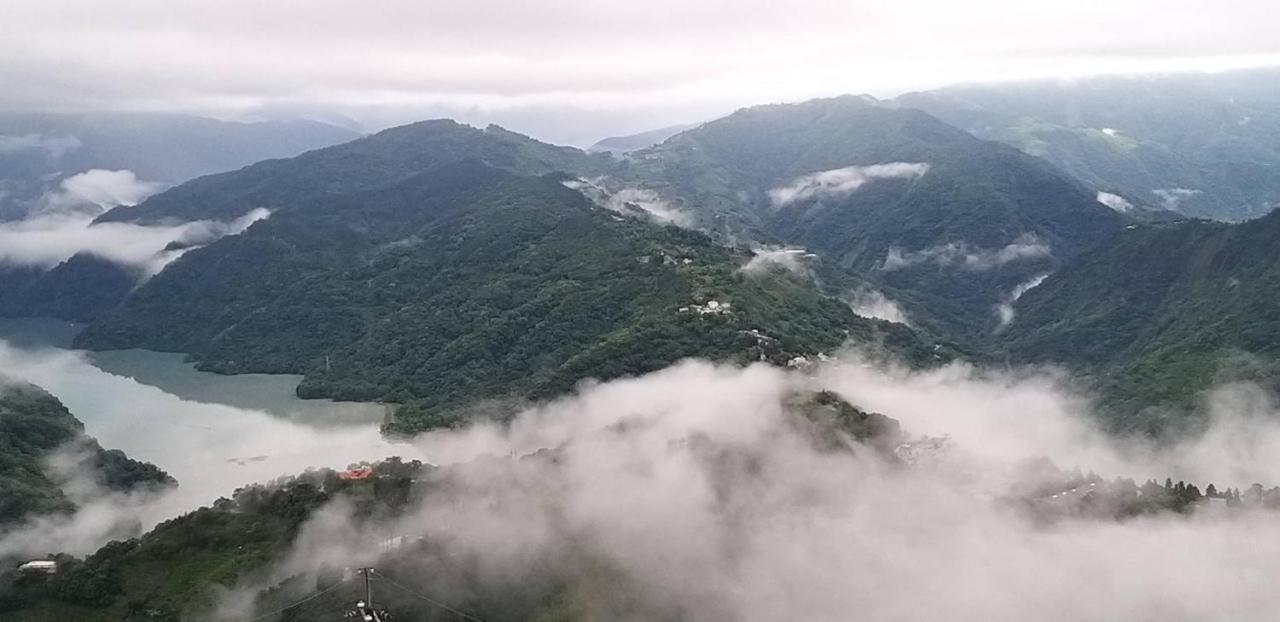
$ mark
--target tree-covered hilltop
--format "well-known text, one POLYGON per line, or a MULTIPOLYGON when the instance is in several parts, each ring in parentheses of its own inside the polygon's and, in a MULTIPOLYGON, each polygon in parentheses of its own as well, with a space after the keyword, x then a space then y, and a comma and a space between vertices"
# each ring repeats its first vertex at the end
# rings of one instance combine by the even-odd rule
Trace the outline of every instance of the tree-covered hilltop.
POLYGON ((783 365, 795 357, 833 350, 847 341, 926 365, 937 354, 905 327, 855 316, 845 304, 822 296, 811 283, 784 270, 742 270, 749 254, 718 246, 699 233, 625 217, 593 204, 557 176, 525 177, 466 160, 432 170, 385 189, 325 199, 277 214, 243 233, 187 253, 133 294, 120 309, 88 327, 77 339, 77 346, 98 349, 138 347, 189 353, 206 371, 304 373, 301 396, 404 402, 392 429, 407 432, 452 422, 468 402, 552 397, 586 378, 605 379, 654 371, 688 356, 744 362, 764 359, 783 365))
POLYGON ((577 149, 547 144, 493 125, 481 130, 443 118, 401 126, 343 144, 311 151, 292 158, 262 161, 239 170, 202 177, 163 192, 135 206, 120 206, 99 218, 104 221, 158 222, 168 220, 235 219, 258 207, 279 213, 326 203, 322 199, 381 189, 400 183, 433 168, 467 159, 523 175, 539 175, 559 171, 585 175, 602 170, 612 162, 608 155, 589 155, 577 149))
POLYGON ((1218 73, 1135 77, 1102 77, 1083 80, 959 86, 901 96, 898 104, 922 109, 983 138, 1002 141, 1041 157, 1095 189, 1121 195, 1136 206, 1165 207, 1194 217, 1239 220, 1261 216, 1280 203, 1280 177, 1273 172, 1280 161, 1280 74, 1272 68, 1218 73))
POLYGON ((824 257, 822 276, 831 290, 843 294, 870 283, 903 305, 916 326, 973 344, 984 342, 1001 324, 996 309, 1016 287, 1103 241, 1123 226, 1124 217, 1098 203, 1093 194, 1043 161, 1001 144, 979 140, 920 111, 883 105, 860 97, 844 97, 748 108, 679 134, 661 144, 635 153, 618 166, 611 184, 649 188, 689 215, 694 225, 726 239, 747 238, 802 246, 824 257))
POLYGON ((170 485, 174 482, 167 474, 150 464, 129 459, 119 450, 103 450, 94 439, 84 436, 83 425, 54 396, 35 386, 0 376, 0 534, 5 526, 35 515, 51 513, 67 513, 75 511, 75 505, 62 491, 63 482, 51 475, 46 463, 58 450, 69 450, 77 468, 93 476, 105 489, 123 491, 141 487, 170 485))
POLYGON ((88 322, 102 313, 119 305, 139 280, 138 270, 121 266, 110 261, 85 253, 79 253, 48 270, 29 267, 0 267, 0 317, 40 317, 55 318, 73 322, 88 322))
POLYGON ((1280 377, 1280 246, 1280 212, 1258 220, 1232 225, 1201 221, 1130 228, 1099 250, 1082 257, 1029 292, 1017 304, 1018 317, 1007 333, 1009 350, 1014 361, 1062 363, 1089 375, 1105 392, 1104 406, 1116 417, 1117 427, 1157 430, 1170 426, 1200 392, 1227 381, 1258 381, 1273 388, 1280 377))

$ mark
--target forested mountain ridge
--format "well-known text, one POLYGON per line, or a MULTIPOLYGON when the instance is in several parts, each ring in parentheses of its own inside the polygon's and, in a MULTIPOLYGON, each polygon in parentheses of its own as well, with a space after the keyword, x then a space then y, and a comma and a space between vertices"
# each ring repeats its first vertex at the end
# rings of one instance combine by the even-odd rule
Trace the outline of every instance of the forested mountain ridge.
POLYGON ((239 170, 202 177, 155 196, 135 206, 121 206, 100 217, 102 221, 156 222, 165 220, 234 219, 259 206, 278 213, 313 204, 317 199, 384 188, 441 165, 470 159, 523 175, 538 175, 559 171, 588 175, 609 165, 608 155, 590 155, 573 148, 546 144, 496 126, 478 129, 445 119, 437 119, 396 127, 348 143, 311 151, 292 158, 262 161, 239 170))
POLYGON ((1280 88, 1280 72, 1272 68, 1205 74, 1194 73, 1140 77, 1105 77, 1066 81, 957 86, 900 96, 893 101, 900 106, 922 109, 981 138, 1002 141, 1045 159, 1095 189, 1123 196, 1129 204, 1165 208, 1196 217, 1235 221, 1262 216, 1280 203, 1280 88))
POLYGON ((0 270, 0 317, 48 317, 74 322, 89 322, 105 310, 112 309, 123 301, 140 279, 138 270, 125 267, 87 253, 79 253, 46 271, 37 267, 29 267, 0 270))
POLYGON ((823 279, 834 289, 854 289, 868 282, 903 303, 918 326, 977 344, 1000 327, 995 308, 1018 286, 1101 242, 1122 227, 1126 218, 1098 203, 1093 193, 1044 162, 1001 144, 979 140, 920 111, 888 106, 861 96, 748 108, 677 135, 663 143, 635 153, 616 168, 614 185, 635 185, 654 191, 688 216, 695 226, 727 240, 745 239, 802 246, 825 257, 823 279))
POLYGON ((1185 406, 1197 393, 1223 382, 1252 379, 1274 387, 1280 372, 1280 264, 1280 212, 1256 220, 1232 225, 1200 221, 1132 227, 1099 249, 1082 257, 1025 294, 1017 303, 1018 317, 1007 333, 1009 351, 1017 362, 1058 362, 1094 375, 1107 391, 1109 403, 1133 414, 1147 408, 1148 414, 1131 418, 1125 425, 1159 428, 1162 407, 1185 406))
POLYGON ((782 364, 795 357, 835 349, 848 340, 870 348, 881 348, 921 365, 936 359, 934 349, 905 327, 858 317, 843 303, 824 297, 806 280, 782 270, 742 270, 750 254, 718 246, 700 233, 620 216, 565 186, 561 175, 521 176, 469 160, 441 166, 384 189, 321 199, 282 212, 242 233, 187 253, 137 291, 118 310, 86 328, 75 344, 96 350, 135 347, 190 353, 203 369, 225 372, 305 373, 302 396, 403 402, 393 429, 408 431, 450 423, 462 415, 457 409, 474 401, 551 397, 585 378, 609 378, 652 371, 686 357, 744 361, 766 359, 782 364))
POLYGON ((75 504, 62 490, 63 483, 50 476, 45 462, 58 450, 74 451, 76 464, 97 480, 99 485, 111 490, 127 490, 144 487, 173 485, 173 480, 155 466, 130 459, 117 450, 104 450, 94 439, 84 436, 83 425, 54 396, 36 386, 0 376, 0 533, 6 526, 31 516, 53 512, 66 513, 76 510, 75 504))
POLYGON ((176 114, 114 113, 80 114, 33 113, 0 113, 0 165, 0 219, 19 218, 36 207, 43 194, 57 188, 59 180, 91 169, 128 170, 144 181, 172 185, 203 175, 235 169, 266 158, 289 157, 308 150, 339 144, 359 137, 359 133, 348 129, 314 121, 266 121, 243 123, 176 114))

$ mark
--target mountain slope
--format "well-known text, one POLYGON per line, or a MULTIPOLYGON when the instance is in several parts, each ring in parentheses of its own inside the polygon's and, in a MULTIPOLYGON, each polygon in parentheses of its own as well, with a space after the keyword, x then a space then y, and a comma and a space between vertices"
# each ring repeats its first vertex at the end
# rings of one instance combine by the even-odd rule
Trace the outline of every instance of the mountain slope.
POLYGON ((1194 217, 1240 220, 1264 215, 1280 202, 1280 91, 1280 70, 1266 69, 1210 74, 1187 74, 1132 78, 1113 77, 1064 82, 958 86, 898 97, 897 104, 925 110, 982 138, 1002 141, 1044 158, 1097 190, 1122 194, 1134 204, 1169 208, 1194 217))
POLYGON ((589 152, 605 152, 617 154, 623 154, 649 147, 662 142, 679 133, 696 126, 696 124, 671 126, 647 131, 632 135, 616 136, 605 138, 595 143, 586 150, 589 152))
POLYGON ((0 533, 5 525, 36 514, 75 511, 75 505, 62 490, 63 483, 50 475, 44 463, 58 450, 74 450, 78 467, 92 474, 100 485, 113 490, 128 490, 147 486, 170 485, 174 482, 169 476, 152 465, 132 460, 119 451, 107 451, 83 434, 83 426, 55 397, 37 387, 0 376, 0 533))
POLYGON ((997 143, 981 141, 922 112, 885 106, 861 97, 847 96, 798 104, 748 108, 680 134, 659 145, 636 153, 619 167, 613 185, 636 185, 653 191, 687 214, 694 225, 731 240, 798 244, 822 255, 829 270, 822 275, 831 287, 852 288, 868 282, 902 299, 919 323, 946 334, 978 342, 999 326, 994 309, 1017 285, 1053 269, 1121 228, 1124 218, 1098 203, 1093 194, 1044 162, 997 143))
POLYGON ((121 303, 138 281, 136 270, 132 270, 86 253, 79 253, 45 272, 35 267, 0 270, 0 279, 6 286, 0 288, 0 317, 45 317, 85 323, 121 303))
POLYGON ((151 198, 135 206, 120 206, 99 219, 105 221, 159 222, 167 219, 190 220, 208 219, 231 220, 261 206, 275 212, 313 205, 317 199, 383 188, 442 165, 472 159, 493 167, 527 175, 538 175, 560 170, 588 174, 608 165, 608 155, 590 156, 576 149, 546 144, 492 125, 482 130, 443 119, 416 123, 387 130, 348 143, 309 152, 293 158, 263 161, 236 171, 199 178, 151 198))
POLYGON ((523 177, 470 160, 439 167, 384 189, 319 199, 282 212, 240 234, 187 253, 137 291, 119 310, 87 328, 77 339, 77 346, 99 349, 138 347, 190 353, 204 369, 226 372, 287 372, 307 375, 298 392, 304 396, 403 401, 393 429, 410 430, 453 422, 472 401, 549 397, 582 380, 648 372, 689 356, 746 361, 765 358, 782 364, 794 356, 833 349, 849 338, 872 347, 881 346, 920 364, 934 356, 907 328, 857 317, 843 304, 823 297, 807 283, 782 270, 748 274, 739 268, 749 257, 715 245, 699 233, 618 216, 563 185, 561 176, 523 177))
MULTIPOLYGON (((1280 308, 1275 303, 1280 291, 1280 212, 1257 220, 1234 225, 1200 222, 1135 227, 1117 236, 1110 244, 1083 257, 1026 294, 1017 304, 1019 316, 1008 332, 1010 351, 1017 361, 1056 361, 1093 374, 1108 392, 1108 403, 1130 414, 1145 407, 1184 406, 1200 391, 1222 381, 1259 380, 1274 386, 1280 370, 1280 308)), ((1153 410, 1126 423, 1158 428, 1158 412, 1153 410)))

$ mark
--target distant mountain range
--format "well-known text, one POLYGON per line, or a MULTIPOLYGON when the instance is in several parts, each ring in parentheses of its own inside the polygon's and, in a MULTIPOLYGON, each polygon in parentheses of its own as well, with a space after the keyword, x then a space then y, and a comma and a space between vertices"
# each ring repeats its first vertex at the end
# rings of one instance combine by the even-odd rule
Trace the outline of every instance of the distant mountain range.
POLYGON ((21 217, 46 193, 56 189, 60 180, 91 169, 130 170, 141 180, 170 186, 210 173, 235 169, 265 159, 293 156, 305 151, 352 140, 360 135, 349 129, 312 121, 271 121, 247 123, 232 122, 182 115, 158 114, 9 114, 0 114, 0 219, 21 217))
POLYGON ((1280 68, 1208 74, 1177 74, 1148 77, 1109 77, 1067 81, 959 86, 899 96, 893 104, 924 110, 979 137, 1008 143, 1048 161, 1096 190, 1118 195, 1131 205, 1161 207, 1194 217, 1234 221, 1262 216, 1280 204, 1280 68))
MULTIPOLYGON (((424 121, 338 145, 199 178, 98 217, 98 223, 231 220, 263 207, 271 218, 185 254, 135 290, 136 276, 93 256, 78 256, 50 271, 17 271, 1 276, 12 295, 0 298, 0 314, 57 316, 92 321, 76 345, 96 349, 140 347, 189 353, 209 371, 302 373, 302 395, 406 403, 392 430, 409 431, 455 422, 469 403, 503 404, 557 395, 585 377, 609 378, 657 369, 685 356, 797 363, 846 342, 925 366, 957 355, 988 363, 1054 362, 1068 365, 1103 388, 1108 412, 1125 426, 1154 430, 1168 423, 1146 405, 1190 405, 1196 393, 1225 378, 1269 378, 1280 336, 1268 328, 1275 291, 1275 216, 1233 225, 1183 220, 1165 207, 1188 213, 1234 205, 1228 218, 1263 212, 1265 183, 1244 204, 1219 192, 1212 208, 1191 191, 1162 206, 1142 198, 1162 188, 1122 187, 1106 179, 1133 179, 1119 167, 1068 174, 1072 161, 993 131, 996 121, 1033 112, 1060 124, 1106 122, 1100 135, 1180 145, 1182 164, 1240 187, 1226 163, 1247 160, 1255 177, 1269 168, 1268 152, 1212 132, 1206 120, 1177 141, 1170 115, 1214 93, 1234 93, 1236 104, 1256 113, 1259 145, 1267 142, 1268 90, 1224 75, 1182 98, 1160 99, 1173 82, 1085 82, 1076 114, 1055 117, 1041 87, 959 87, 885 102, 858 95, 748 108, 619 156, 550 145, 496 126, 479 129, 446 120, 424 121), (910 101, 959 117, 964 130, 910 107, 910 101), (1142 96, 1161 100, 1143 121, 1142 96)), ((1130 154, 1159 152, 1145 142, 1130 154)))

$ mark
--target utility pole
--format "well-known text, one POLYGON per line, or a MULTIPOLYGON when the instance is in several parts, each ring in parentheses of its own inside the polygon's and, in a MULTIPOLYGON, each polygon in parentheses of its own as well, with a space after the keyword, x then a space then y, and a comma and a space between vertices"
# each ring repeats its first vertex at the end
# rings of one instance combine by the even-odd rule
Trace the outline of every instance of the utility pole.
POLYGON ((364 576, 365 590, 365 599, 356 603, 355 609, 347 612, 347 618, 355 618, 367 622, 385 622, 389 619, 386 609, 375 608, 372 598, 371 574, 375 571, 373 567, 362 567, 354 571, 364 576))

